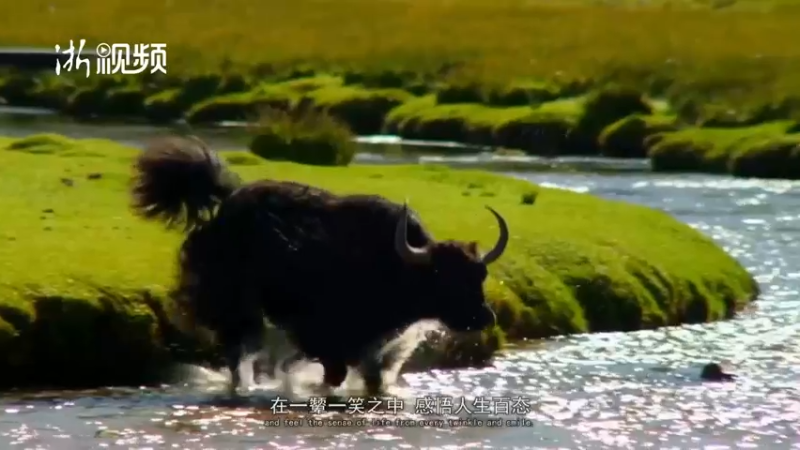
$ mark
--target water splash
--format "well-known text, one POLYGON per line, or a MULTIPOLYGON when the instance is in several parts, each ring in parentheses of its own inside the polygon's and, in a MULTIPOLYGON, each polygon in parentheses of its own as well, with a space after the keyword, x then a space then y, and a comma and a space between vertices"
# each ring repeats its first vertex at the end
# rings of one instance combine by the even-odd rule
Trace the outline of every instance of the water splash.
MULTIPOLYGON (((266 340, 268 346, 260 355, 249 355, 240 362, 241 385, 240 392, 246 395, 275 396, 295 399, 307 399, 311 397, 323 395, 333 395, 343 397, 364 396, 364 385, 362 376, 357 370, 349 369, 346 379, 341 386, 331 391, 325 390, 322 385, 324 371, 321 364, 305 360, 299 361, 291 365, 288 372, 284 371, 284 361, 291 359, 298 351, 282 331, 274 327, 269 327, 266 340), (271 377, 268 373, 256 373, 253 368, 256 358, 275 361, 275 376, 271 377)), ((402 370, 408 364, 419 370, 430 370, 431 361, 423 359, 420 353, 414 353, 424 341, 440 339, 444 333, 437 322, 423 321, 412 326, 403 332, 383 342, 374 352, 387 363, 383 373, 383 379, 387 395, 401 397, 409 395, 399 383, 402 370)), ((228 387, 231 376, 226 367, 217 370, 195 365, 182 365, 177 367, 173 377, 176 383, 185 385, 207 392, 224 392, 228 387)))

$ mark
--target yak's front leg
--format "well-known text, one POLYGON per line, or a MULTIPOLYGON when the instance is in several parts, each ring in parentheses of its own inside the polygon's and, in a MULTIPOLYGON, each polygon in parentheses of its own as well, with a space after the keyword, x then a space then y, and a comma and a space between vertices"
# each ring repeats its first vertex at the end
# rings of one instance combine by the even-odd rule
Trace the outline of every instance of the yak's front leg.
POLYGON ((397 363, 402 356, 403 349, 397 336, 387 340, 383 339, 370 347, 364 354, 358 363, 359 371, 362 377, 367 395, 372 396, 378 396, 384 394, 385 382, 385 375, 390 368, 397 363))
POLYGON ((368 396, 377 396, 382 393, 384 386, 383 374, 385 369, 384 366, 383 361, 379 354, 369 354, 361 363, 359 369, 363 379, 366 392, 368 396))

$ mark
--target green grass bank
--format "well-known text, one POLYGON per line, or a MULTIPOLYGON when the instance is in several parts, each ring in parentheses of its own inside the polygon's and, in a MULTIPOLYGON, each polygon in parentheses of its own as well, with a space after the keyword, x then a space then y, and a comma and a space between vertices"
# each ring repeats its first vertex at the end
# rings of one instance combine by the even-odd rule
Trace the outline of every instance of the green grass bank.
MULTIPOLYGON (((426 351, 442 367, 485 363, 505 342, 580 332, 641 329, 688 322, 702 322, 727 318, 757 295, 759 287, 743 267, 705 236, 665 214, 653 209, 545 187, 484 172, 454 170, 439 166, 385 166, 318 167, 266 161, 248 153, 225 152, 225 159, 247 180, 265 177, 311 183, 340 192, 377 192, 399 202, 407 197, 436 236, 477 240, 483 248, 493 244, 497 231, 492 216, 479 213, 487 203, 503 213, 512 228, 508 253, 491 268, 491 276, 485 287, 500 320, 498 328, 470 341, 448 341, 426 351)), ((175 254, 182 236, 135 218, 129 210, 127 187, 136 150, 103 140, 72 140, 50 134, 15 140, 0 138, 0 209, 6 212, 0 226, 0 372, 5 385, 42 385, 67 386, 147 383, 158 380, 170 362, 215 360, 216 355, 211 347, 179 331, 170 321, 171 304, 166 293, 173 279, 175 254)))

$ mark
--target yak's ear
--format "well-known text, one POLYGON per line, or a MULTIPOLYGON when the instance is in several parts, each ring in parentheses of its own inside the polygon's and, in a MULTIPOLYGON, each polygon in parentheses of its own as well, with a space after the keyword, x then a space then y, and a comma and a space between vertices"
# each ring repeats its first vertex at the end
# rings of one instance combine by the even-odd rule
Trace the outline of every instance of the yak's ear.
POLYGON ((479 250, 478 243, 474 241, 467 243, 467 250, 471 256, 473 256, 477 257, 480 255, 479 250))

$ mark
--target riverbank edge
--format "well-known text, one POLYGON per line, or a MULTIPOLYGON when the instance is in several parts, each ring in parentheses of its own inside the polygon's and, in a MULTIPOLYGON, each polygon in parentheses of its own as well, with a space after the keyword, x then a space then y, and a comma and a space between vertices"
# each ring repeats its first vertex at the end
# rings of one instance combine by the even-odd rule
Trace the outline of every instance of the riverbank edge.
MULTIPOLYGON (((499 175, 434 166, 352 166, 344 168, 323 168, 264 161, 246 152, 226 151, 223 158, 248 180, 264 177, 309 182, 341 192, 375 192, 400 201, 410 194, 413 205, 437 236, 480 240, 482 246, 491 245, 497 234, 491 218, 470 214, 489 202, 505 215, 513 230, 509 253, 493 267, 484 289, 499 317, 499 327, 479 335, 450 337, 422 346, 408 363, 409 370, 486 365, 506 342, 593 331, 623 331, 728 318, 758 295, 758 285, 742 266, 708 238, 666 214, 644 207, 536 185, 499 175), (424 194, 437 191, 437 199, 424 194), (612 227, 606 217, 616 217, 612 227)), ((33 248, 30 242, 54 238, 57 243, 70 238, 74 246, 62 251, 87 267, 59 266, 65 255, 36 255, 37 270, 57 274, 45 284, 26 274, 10 274, 0 289, 0 370, 5 387, 76 387, 149 384, 163 381, 174 362, 220 365, 222 359, 210 343, 178 327, 168 293, 170 266, 181 238, 138 220, 128 212, 125 185, 136 150, 102 140, 73 140, 49 134, 19 139, 0 139, 0 202, 7 209, 16 204, 18 218, 0 226, 7 251, 0 255, 6 268, 25 263, 33 248), (147 274, 121 274, 86 255, 111 254, 126 271, 147 270, 147 274), (106 210, 100 219, 81 218, 90 214, 93 201, 106 210), (23 185, 31 198, 10 198, 9 193, 23 185), (69 205, 81 205, 82 214, 70 219, 69 205), (96 245, 97 233, 105 236, 106 241, 96 245), (35 194, 37 183, 48 194, 35 194), (58 206, 49 209, 54 197, 59 197, 58 206), (44 215, 64 215, 63 221, 44 215)))
POLYGON ((293 111, 308 109, 323 111, 347 125, 357 135, 391 134, 408 139, 464 143, 464 147, 450 147, 448 151, 460 154, 476 152, 475 147, 516 150, 535 156, 604 156, 616 158, 650 158, 654 171, 726 174, 741 177, 800 179, 795 148, 800 142, 800 126, 777 106, 740 116, 730 111, 701 119, 689 111, 674 111, 672 106, 639 90, 612 85, 592 87, 574 83, 561 86, 554 82, 530 81, 501 87, 447 84, 430 80, 422 84, 422 74, 339 75, 298 70, 274 78, 219 74, 151 79, 131 76, 83 79, 49 74, 32 75, 12 71, 0 76, 0 95, 10 106, 45 107, 76 118, 104 118, 114 120, 145 120, 155 124, 169 124, 184 120, 195 125, 251 121, 265 108, 293 111))

